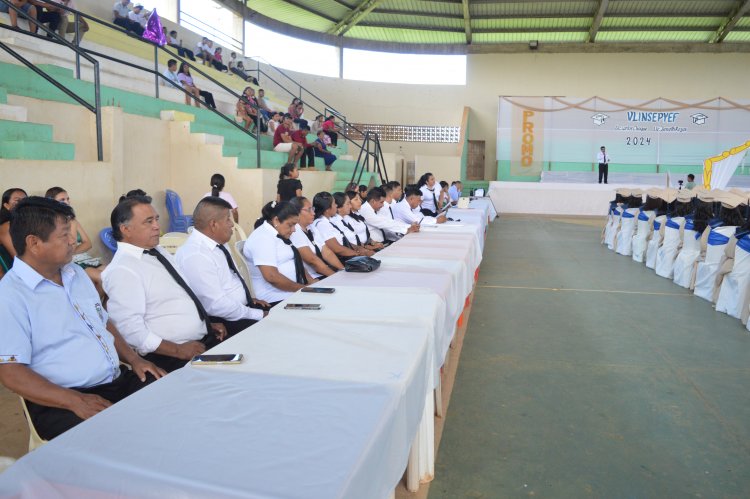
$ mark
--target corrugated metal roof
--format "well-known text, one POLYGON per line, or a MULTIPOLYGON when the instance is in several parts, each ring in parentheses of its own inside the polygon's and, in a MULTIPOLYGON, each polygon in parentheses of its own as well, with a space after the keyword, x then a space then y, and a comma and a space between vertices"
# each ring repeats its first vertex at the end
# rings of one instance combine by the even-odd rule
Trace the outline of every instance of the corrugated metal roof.
MULTIPOLYGON (((471 39, 473 45, 506 43, 513 44, 535 40, 546 43, 586 43, 600 4, 599 0, 469 0, 471 39)), ((739 4, 734 0, 610 0, 596 35, 595 43, 644 42, 706 43, 715 40, 716 31, 728 22, 739 4)), ((351 25, 343 28, 343 38, 379 42, 392 42, 404 44, 445 44, 466 45, 467 39, 462 1, 457 0, 375 0, 374 8, 351 25)), ((249 8, 267 17, 313 33, 326 33, 361 5, 366 5, 363 0, 247 0, 249 8)), ((724 39, 728 43, 750 43, 750 14, 740 19, 724 39)))

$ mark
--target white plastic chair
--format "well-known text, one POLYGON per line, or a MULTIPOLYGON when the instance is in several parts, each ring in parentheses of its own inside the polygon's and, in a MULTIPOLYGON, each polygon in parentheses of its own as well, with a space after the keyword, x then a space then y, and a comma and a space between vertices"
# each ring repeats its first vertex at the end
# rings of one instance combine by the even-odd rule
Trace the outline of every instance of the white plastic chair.
POLYGON ((160 237, 159 241, 159 245, 163 247, 167 251, 171 254, 174 255, 179 247, 189 238, 189 234, 181 232, 171 232, 167 233, 160 237))
POLYGON ((648 242, 652 236, 655 213, 654 211, 641 211, 638 215, 635 233, 632 238, 632 259, 636 262, 643 263, 645 258, 648 242))
POLYGON ((740 319, 742 318, 744 312, 742 309, 747 300, 748 292, 748 287, 750 284, 750 236, 746 235, 738 240, 735 250, 735 254, 734 265, 732 271, 724 277, 715 306, 716 311, 726 313, 731 316, 740 319))
POLYGON ((711 230, 708 236, 705 256, 703 261, 697 262, 694 291, 695 295, 711 302, 715 293, 716 277, 721 261, 730 238, 735 233, 736 227, 731 226, 729 227, 719 227, 711 230))
POLYGON ((654 269, 656 264, 656 258, 658 253, 658 249, 662 246, 665 229, 665 225, 667 219, 666 215, 661 215, 654 218, 652 234, 647 244, 645 258, 645 263, 647 268, 654 269))
POLYGON ((245 282, 253 297, 255 298, 255 294, 253 290, 248 267, 243 252, 245 240, 240 240, 231 245, 230 246, 230 251, 240 274, 242 278, 245 282))
POLYGON ((702 233, 700 234, 694 230, 692 221, 688 220, 685 224, 682 239, 682 246, 674 261, 673 268, 673 279, 674 283, 684 288, 689 288, 692 283, 693 279, 695 264, 701 253, 701 239, 702 233))
POLYGON ((38 435, 28 411, 25 399, 23 397, 19 397, 21 404, 29 429, 29 452, 30 452, 48 442, 45 440, 38 435))
POLYGON ((685 222, 685 217, 675 217, 666 221, 663 241, 657 252, 656 258, 655 269, 656 274, 663 277, 671 279, 673 276, 674 261, 680 248, 681 242, 681 235, 685 222))

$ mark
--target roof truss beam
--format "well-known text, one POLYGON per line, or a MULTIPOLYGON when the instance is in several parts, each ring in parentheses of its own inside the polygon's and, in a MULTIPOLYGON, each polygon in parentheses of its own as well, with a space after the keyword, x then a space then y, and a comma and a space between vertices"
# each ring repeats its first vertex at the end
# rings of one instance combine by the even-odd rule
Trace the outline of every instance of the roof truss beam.
POLYGON ((735 8, 730 14, 725 22, 721 25, 712 38, 708 43, 721 43, 734 28, 740 20, 750 9, 750 0, 744 0, 739 2, 738 2, 735 8))
POLYGON ((365 17, 376 8, 378 4, 382 2, 382 0, 363 0, 341 20, 326 32, 336 36, 341 36, 361 21, 365 17))
POLYGON ((466 35, 466 42, 469 46, 472 42, 471 19, 470 13, 469 0, 462 0, 463 13, 465 33, 466 35))
POLYGON ((302 1, 296 0, 286 0, 286 2, 290 4, 307 12, 323 18, 333 23, 337 23, 339 21, 332 17, 327 14, 320 12, 306 5, 303 0, 302 1))
POLYGON ((598 32, 602 22, 604 16, 609 4, 609 0, 600 0, 598 8, 589 31, 588 43, 594 43, 598 32))

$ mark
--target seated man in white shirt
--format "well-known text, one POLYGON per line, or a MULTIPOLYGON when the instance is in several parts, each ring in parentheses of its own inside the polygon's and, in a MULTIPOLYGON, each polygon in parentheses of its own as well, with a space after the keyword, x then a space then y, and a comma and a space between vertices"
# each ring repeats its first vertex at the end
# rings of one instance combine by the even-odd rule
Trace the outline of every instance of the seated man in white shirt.
MULTIPOLYGON (((177 61, 174 59, 169 59, 167 69, 163 71, 163 76, 169 81, 173 83, 177 88, 186 90, 178 77, 177 66, 177 61)), ((185 105, 191 105, 191 95, 198 98, 199 94, 198 90, 193 87, 193 91, 186 91, 184 95, 185 105)), ((167 84, 163 80, 161 84, 167 84)))
POLYGON ((171 255, 158 245, 160 232, 159 217, 152 205, 149 197, 136 196, 125 199, 116 206, 111 215, 113 235, 118 244, 114 258, 102 275, 104 289, 109 297, 108 310, 111 318, 127 342, 147 359, 169 372, 182 367, 196 355, 215 345, 225 337, 227 331, 221 323, 211 324, 207 313, 197 297, 188 285, 171 255))
POLYGON ((367 194, 366 201, 359 210, 358 214, 364 218, 366 223, 370 230, 370 235, 373 240, 379 242, 392 242, 411 232, 416 232, 420 229, 418 223, 407 224, 392 218, 389 212, 384 215, 382 208, 383 208, 386 195, 383 189, 379 187, 374 187, 367 194))
POLYGON ((228 337, 246 329, 265 316, 263 308, 269 305, 264 302, 258 302, 252 298, 248 286, 239 273, 226 245, 231 239, 234 225, 231 205, 223 199, 216 197, 204 197, 198 204, 193 212, 194 229, 188 239, 177 251, 175 256, 179 267, 185 275, 189 286, 193 290, 208 314, 211 322, 224 324, 228 337))
POLYGON ((91 281, 79 265, 71 263, 76 237, 70 226, 74 211, 68 206, 48 198, 32 197, 23 200, 13 209, 10 225, 10 235, 17 253, 13 266, 0 282, 0 346, 0 383, 24 398, 32 421, 40 437, 48 441, 110 406, 166 373, 140 357, 129 347, 109 320, 91 281), (129 363, 133 370, 120 368, 119 360, 129 363))
POLYGON ((451 205, 456 206, 460 197, 462 193, 462 181, 453 181, 449 189, 448 193, 450 200, 451 205))
POLYGON ((432 225, 445 222, 446 218, 445 214, 440 214, 437 218, 423 215, 419 207, 422 200, 422 192, 415 184, 407 185, 404 191, 404 199, 392 206, 393 212, 396 220, 409 224, 416 223, 420 225, 432 225))

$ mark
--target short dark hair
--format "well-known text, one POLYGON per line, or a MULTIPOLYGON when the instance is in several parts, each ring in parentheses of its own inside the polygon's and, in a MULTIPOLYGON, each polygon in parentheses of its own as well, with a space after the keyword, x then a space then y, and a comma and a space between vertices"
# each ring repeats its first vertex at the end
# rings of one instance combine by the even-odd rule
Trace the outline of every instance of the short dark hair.
POLYGON ((47 190, 44 197, 53 199, 59 194, 67 191, 61 187, 57 186, 56 187, 52 187, 47 190))
POLYGON ((440 181, 439 183, 442 189, 443 188, 448 187, 448 183, 445 181, 440 181))
POLYGON ((69 206, 49 198, 34 196, 21 200, 11 213, 9 233, 14 247, 19 256, 24 256, 26 249, 26 238, 31 234, 46 242, 57 227, 57 220, 69 221, 75 217, 73 209, 69 206))
POLYGON ((207 209, 214 208, 214 216, 218 216, 217 210, 224 209, 231 210, 232 208, 230 204, 225 200, 219 197, 212 196, 208 196, 201 199, 197 204, 194 210, 193 215, 194 225, 197 229, 201 229, 205 227, 211 218, 207 218, 204 212, 207 209))
POLYGON ((343 192, 336 192, 334 193, 333 194, 333 198, 336 203, 337 207, 337 208, 341 208, 346 202, 348 198, 346 194, 343 192))
POLYGON ((404 194, 406 198, 413 196, 422 196, 422 193, 418 186, 414 184, 410 184, 404 187, 404 194))
POLYGON ((330 209, 334 202, 333 196, 328 192, 323 191, 316 194, 314 197, 312 202, 315 213, 315 218, 317 219, 323 216, 323 213, 329 209, 330 209))
POLYGON ((134 189, 129 191, 125 194, 121 196, 120 197, 118 201, 119 202, 121 202, 126 199, 131 197, 140 196, 147 196, 147 194, 144 190, 140 189, 134 189))
POLYGON ((386 194, 382 188, 378 187, 374 187, 368 191, 366 199, 368 202, 372 200, 378 200, 384 197, 386 197, 386 194))
POLYGON ((138 205, 147 204, 151 205, 152 199, 147 196, 140 196, 136 195, 127 197, 121 200, 113 210, 110 217, 110 220, 113 236, 116 241, 122 241, 123 238, 120 226, 127 223, 132 219, 133 213, 133 208, 138 205))
POLYGON ((363 185, 359 185, 357 189, 359 193, 363 192, 366 192, 368 189, 366 185, 362 184, 363 185))
POLYGON ((284 119, 292 119, 292 115, 289 113, 284 113, 283 116, 284 119))
POLYGON ((688 174, 687 177, 689 181, 693 181, 695 178, 694 174, 688 174))
POLYGON ((167 63, 167 66, 170 67, 177 64, 177 60, 173 59, 169 59, 167 63))
POLYGON ((169 32, 170 35, 175 34, 177 34, 177 31, 175 30, 173 30, 169 32))
POLYGON ((390 186, 391 189, 394 189, 401 186, 400 182, 396 181, 397 180, 388 181, 386 185, 390 186))

